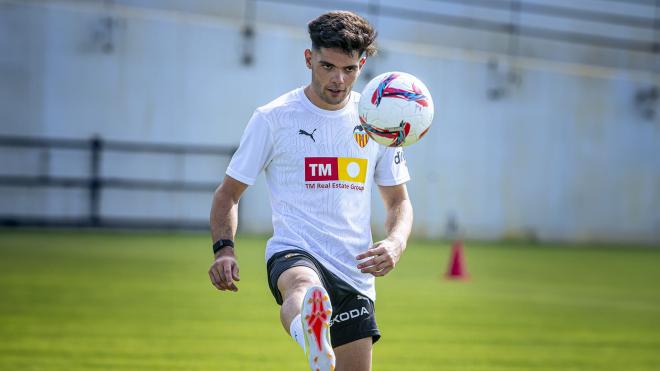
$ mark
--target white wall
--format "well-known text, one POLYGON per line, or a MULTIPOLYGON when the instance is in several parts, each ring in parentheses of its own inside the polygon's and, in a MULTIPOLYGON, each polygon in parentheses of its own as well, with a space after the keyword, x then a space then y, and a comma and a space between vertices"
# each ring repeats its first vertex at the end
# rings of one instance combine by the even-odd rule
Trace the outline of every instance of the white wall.
MULTIPOLYGON (((647 55, 564 45, 553 53, 542 42, 523 57, 512 60, 501 53, 507 44, 502 35, 488 35, 484 41, 469 33, 453 30, 453 40, 434 42, 431 25, 424 25, 419 34, 401 40, 391 31, 381 32, 381 55, 368 62, 372 74, 396 69, 413 73, 426 82, 436 101, 436 120, 427 137, 406 152, 413 179, 408 186, 415 206, 415 236, 432 238, 444 236, 449 217, 453 215, 468 238, 538 238, 543 240, 660 242, 660 111, 653 120, 644 119, 632 101, 638 89, 660 85, 660 75, 649 72, 658 62, 647 55), (501 100, 489 100, 486 89, 496 86, 508 89, 501 100), (585 64, 585 55, 604 57, 602 65, 585 64), (519 83, 506 83, 505 75, 513 68, 519 76, 519 83), (499 71, 489 69, 488 60, 499 60, 499 71), (462 36, 475 48, 458 48, 462 36), (495 44, 480 49, 477 41, 495 44)), ((96 134, 108 139, 213 145, 236 145, 253 109, 310 79, 301 54, 308 44, 304 20, 323 10, 305 8, 296 18, 287 7, 259 4, 254 66, 241 66, 241 6, 222 7, 226 2, 192 2, 189 9, 199 13, 181 12, 177 1, 158 4, 165 10, 144 10, 154 2, 122 1, 116 6, 101 6, 92 1, 84 3, 60 2, 0 2, 0 133, 84 139, 96 134), (107 15, 113 18, 113 51, 105 54, 94 39, 107 15)), ((169 217, 178 220, 206 220, 211 195, 114 191, 103 193, 103 216, 169 217)), ((197 156, 170 159, 108 155, 102 173, 107 176, 122 174, 142 179, 167 179, 220 182, 226 162, 197 156)), ((7 189, 0 194, 0 211, 30 215, 85 215, 87 198, 76 191, 7 189)), ((241 229, 252 232, 270 232, 270 211, 262 178, 242 200, 241 229)), ((87 157, 61 150, 50 157, 50 174, 74 174, 89 166, 87 157)), ((0 173, 37 172, 35 154, 4 151, 0 173)), ((376 202, 373 225, 382 233, 383 209, 376 202)), ((377 24, 387 31, 398 25, 393 19, 379 19, 377 24)), ((364 78, 355 87, 359 91, 365 83, 364 78)))

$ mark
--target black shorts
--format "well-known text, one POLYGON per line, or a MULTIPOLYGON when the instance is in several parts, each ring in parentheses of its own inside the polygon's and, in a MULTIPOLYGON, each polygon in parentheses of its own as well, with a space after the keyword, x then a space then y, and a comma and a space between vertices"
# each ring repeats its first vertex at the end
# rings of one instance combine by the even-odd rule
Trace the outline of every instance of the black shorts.
POLYGON ((333 348, 370 336, 375 344, 381 337, 376 321, 374 304, 372 300, 362 295, 347 283, 339 278, 324 267, 307 252, 300 250, 287 250, 275 254, 267 261, 267 270, 269 287, 277 303, 281 305, 283 301, 281 294, 277 286, 277 281, 282 273, 292 267, 301 266, 309 267, 315 271, 329 295, 332 305, 333 313, 330 324, 331 341, 333 348))

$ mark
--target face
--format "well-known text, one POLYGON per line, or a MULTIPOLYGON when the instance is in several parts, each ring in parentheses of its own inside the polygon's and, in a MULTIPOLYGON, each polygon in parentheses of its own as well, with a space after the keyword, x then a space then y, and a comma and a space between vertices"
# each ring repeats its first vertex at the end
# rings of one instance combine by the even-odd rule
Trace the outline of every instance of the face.
POLYGON ((308 96, 313 103, 321 108, 329 110, 335 110, 343 108, 347 104, 353 84, 359 75, 360 71, 366 60, 365 56, 361 58, 355 50, 352 55, 346 54, 343 50, 332 48, 321 48, 318 50, 305 49, 305 56, 307 67, 311 69, 312 73, 312 83, 305 89, 308 96))

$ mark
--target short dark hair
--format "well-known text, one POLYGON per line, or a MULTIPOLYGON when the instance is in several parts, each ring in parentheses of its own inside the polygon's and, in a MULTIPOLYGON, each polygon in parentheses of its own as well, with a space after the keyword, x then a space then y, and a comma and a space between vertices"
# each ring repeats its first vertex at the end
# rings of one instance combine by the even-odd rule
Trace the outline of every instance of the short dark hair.
POLYGON ((364 53, 368 57, 376 54, 376 48, 374 44, 377 34, 372 25, 364 18, 354 13, 347 11, 331 11, 320 16, 308 23, 308 29, 312 43, 313 49, 318 50, 322 47, 325 48, 338 48, 350 55, 356 50, 361 57, 364 53))

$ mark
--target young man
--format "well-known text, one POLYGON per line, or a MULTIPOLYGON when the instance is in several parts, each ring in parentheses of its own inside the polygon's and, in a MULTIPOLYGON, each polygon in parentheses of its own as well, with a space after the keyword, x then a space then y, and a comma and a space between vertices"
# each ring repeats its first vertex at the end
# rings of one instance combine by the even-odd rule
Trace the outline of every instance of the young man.
POLYGON ((239 147, 228 167, 224 181, 215 192, 211 212, 211 230, 214 243, 215 260, 208 272, 212 283, 219 290, 237 291, 238 263, 234 255, 233 240, 237 226, 238 202, 245 189, 254 182, 260 171, 265 171, 272 206, 274 234, 265 247, 270 290, 281 307, 280 316, 283 327, 306 352, 311 370, 370 371, 372 344, 380 338, 374 311, 375 277, 387 275, 395 266, 405 249, 412 225, 412 210, 405 184, 410 178, 400 149, 385 147, 369 140, 359 123, 357 108, 359 94, 351 90, 367 58, 374 53, 375 30, 364 18, 350 12, 336 11, 321 15, 308 24, 312 47, 304 52, 306 65, 311 71, 311 83, 305 87, 296 89, 257 109, 246 128, 239 147), (370 228, 371 191, 374 183, 378 186, 387 211, 385 240, 373 244, 370 228))

